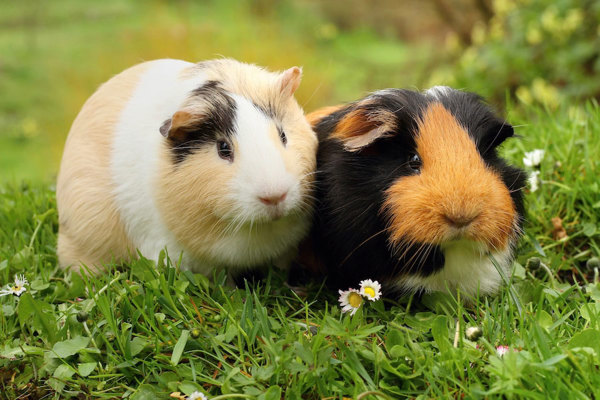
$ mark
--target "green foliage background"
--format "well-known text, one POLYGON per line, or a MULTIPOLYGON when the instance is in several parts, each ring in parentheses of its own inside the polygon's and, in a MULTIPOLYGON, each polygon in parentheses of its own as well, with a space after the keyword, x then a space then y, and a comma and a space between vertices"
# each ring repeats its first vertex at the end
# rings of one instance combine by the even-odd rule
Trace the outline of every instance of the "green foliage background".
POLYGON ((378 87, 410 85, 410 81, 398 67, 406 61, 408 50, 406 45, 398 41, 379 37, 367 28, 341 33, 308 4, 301 6, 290 2, 212 1, 176 1, 108 0, 100 2, 69 0, 52 1, 26 0, 17 2, 2 0, 0 16, 0 94, 0 173, 3 180, 26 178, 37 180, 52 180, 57 170, 64 142, 72 121, 80 108, 97 86, 122 70, 141 61, 159 58, 178 58, 193 61, 225 56, 266 66, 273 70, 284 69, 294 65, 303 66, 305 73, 297 98, 306 110, 341 101, 349 101, 378 87))
POLYGON ((438 69, 432 77, 431 82, 446 81, 452 86, 463 87, 499 102, 503 100, 506 93, 516 96, 523 104, 542 104, 551 108, 589 98, 599 98, 600 92, 600 2, 595 0, 493 0, 494 16, 485 23, 479 21, 472 29, 472 45, 462 47, 455 36, 448 37, 448 51, 456 61, 438 69))
POLYGON ((388 87, 424 88, 434 85, 445 84, 481 93, 501 109, 506 109, 505 98, 513 100, 511 112, 526 104, 541 104, 553 108, 599 95, 600 0, 456 0, 449 3, 456 16, 463 16, 460 28, 449 26, 439 14, 415 0, 408 0, 401 6, 394 1, 380 0, 374 7, 362 0, 349 0, 347 7, 319 0, 168 1, 164 0, 108 0, 100 2, 69 0, 44 1, 40 0, 0 0, 0 176, 3 181, 25 178, 40 181, 53 180, 58 168, 63 145, 71 123, 83 103, 100 84, 127 67, 145 60, 170 57, 194 61, 224 56, 264 65, 276 70, 299 64, 304 67, 304 78, 297 97, 307 111, 326 105, 353 100, 373 90, 388 87), (487 3, 492 17, 483 17, 473 7, 478 2, 487 3), (467 39, 457 33, 456 29, 468 32, 467 39))

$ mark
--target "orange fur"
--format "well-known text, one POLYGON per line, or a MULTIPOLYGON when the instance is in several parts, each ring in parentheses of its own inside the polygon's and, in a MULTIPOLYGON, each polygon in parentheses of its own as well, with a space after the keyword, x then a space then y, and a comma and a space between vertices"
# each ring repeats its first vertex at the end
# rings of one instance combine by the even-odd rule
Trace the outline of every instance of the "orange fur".
POLYGON ((339 121, 331 136, 340 140, 344 143, 345 148, 350 151, 356 151, 368 145, 377 139, 383 137, 390 135, 396 128, 395 117, 393 113, 384 110, 374 111, 368 111, 362 108, 358 108, 350 112, 339 121))
POLYGON ((497 174, 485 165, 474 143, 465 130, 448 111, 439 103, 434 103, 427 109, 418 125, 418 133, 416 138, 417 150, 422 162, 421 174, 401 178, 388 189, 383 211, 390 217, 389 231, 392 242, 396 244, 420 242, 438 244, 451 240, 465 238, 486 243, 490 250, 501 250, 507 247, 515 219, 515 208, 508 190, 497 174), (474 219, 471 224, 463 228, 457 228, 451 224, 450 220, 469 220, 474 219))
POLYGON ((327 106, 316 110, 306 115, 306 118, 313 127, 318 123, 325 117, 339 110, 345 106, 343 105, 337 105, 333 106, 327 106))

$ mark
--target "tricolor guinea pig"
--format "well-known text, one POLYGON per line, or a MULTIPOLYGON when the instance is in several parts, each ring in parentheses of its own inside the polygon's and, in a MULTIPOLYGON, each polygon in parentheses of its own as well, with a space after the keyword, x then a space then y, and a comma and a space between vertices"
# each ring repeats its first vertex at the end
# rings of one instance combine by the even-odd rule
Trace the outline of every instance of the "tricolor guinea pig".
POLYGON ((276 262, 294 249, 308 230, 311 222, 311 190, 316 160, 317 139, 293 95, 300 82, 301 70, 295 66, 282 73, 272 73, 256 66, 225 59, 194 63, 166 59, 142 63, 124 71, 103 84, 85 104, 73 124, 67 139, 57 184, 57 198, 59 218, 58 256, 60 265, 79 267, 82 263, 95 270, 105 262, 130 260, 138 252, 154 260, 165 247, 174 261, 182 255, 183 267, 206 274, 216 267, 225 267, 232 271, 276 262))
POLYGON ((521 234, 524 209, 522 189, 527 175, 498 156, 497 147, 513 134, 513 127, 493 113, 477 95, 445 87, 435 87, 424 92, 394 89, 381 90, 353 103, 318 110, 308 116, 319 138, 316 190, 317 201, 311 240, 315 258, 326 272, 328 281, 338 288, 356 287, 362 279, 378 279, 389 292, 460 291, 469 295, 495 293, 503 280, 491 258, 495 259, 498 267, 509 276, 516 244, 521 234))

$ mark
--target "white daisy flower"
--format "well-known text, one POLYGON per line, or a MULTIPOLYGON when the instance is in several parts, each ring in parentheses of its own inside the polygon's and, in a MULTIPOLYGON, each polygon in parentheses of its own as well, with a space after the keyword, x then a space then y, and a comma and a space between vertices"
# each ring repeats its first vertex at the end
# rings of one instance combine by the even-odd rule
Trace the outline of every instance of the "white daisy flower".
POLYGON ((0 291, 0 296, 11 295, 19 296, 27 290, 25 287, 28 283, 27 279, 22 275, 15 275, 15 281, 14 285, 6 285, 8 286, 0 291))
POLYGON ((187 400, 206 400, 208 399, 206 395, 198 391, 195 391, 188 396, 187 395, 187 400))
POLYGON ((360 282, 360 294, 365 297, 371 301, 375 301, 379 299, 381 295, 381 286, 378 281, 375 281, 368 279, 360 282))
POLYGON ((539 166, 544 157, 545 153, 545 151, 541 149, 535 149, 534 151, 528 152, 525 153, 525 157, 523 158, 523 162, 525 166, 530 167, 534 167, 539 166))
POLYGON ((339 290, 339 303, 342 308, 342 312, 349 312, 352 316, 356 312, 363 302, 363 299, 360 293, 357 289, 349 289, 346 291, 339 290))
POLYGON ((533 192, 537 191, 539 187, 539 181, 540 183, 539 177, 540 171, 532 171, 529 175, 528 179, 528 183, 530 187, 530 191, 533 192))

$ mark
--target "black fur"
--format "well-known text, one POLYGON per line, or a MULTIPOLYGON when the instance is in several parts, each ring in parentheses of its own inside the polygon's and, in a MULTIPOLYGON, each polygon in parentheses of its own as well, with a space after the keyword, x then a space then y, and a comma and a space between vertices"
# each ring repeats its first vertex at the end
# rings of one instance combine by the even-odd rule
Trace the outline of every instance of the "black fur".
POLYGON ((205 145, 214 143, 218 139, 224 139, 231 138, 234 133, 234 126, 236 111, 236 104, 233 98, 221 87, 217 81, 209 81, 200 87, 192 91, 191 96, 196 96, 201 97, 206 106, 203 112, 207 115, 197 125, 186 127, 183 135, 178 135, 168 138, 168 142, 171 148, 174 164, 176 165, 182 162, 191 154, 198 149, 205 145))
POLYGON ((509 165, 497 155, 496 148, 505 139, 513 135, 512 127, 492 113, 477 95, 454 90, 435 96, 407 90, 390 89, 374 93, 365 100, 350 104, 320 120, 314 128, 319 138, 319 148, 317 157, 316 208, 311 237, 316 255, 325 265, 328 283, 337 288, 356 287, 361 279, 376 279, 383 283, 401 274, 418 274, 424 276, 434 273, 444 266, 444 255, 438 246, 430 245, 426 258, 418 257, 408 264, 418 246, 402 258, 395 254, 388 241, 385 216, 380 212, 384 199, 384 193, 397 179, 415 173, 407 164, 416 147, 415 138, 418 121, 429 104, 436 101, 441 102, 468 131, 487 165, 497 171, 510 191, 519 216, 524 212, 522 190, 526 177, 523 171, 509 165), (387 137, 381 138, 357 152, 346 151, 338 139, 328 138, 339 122, 347 113, 362 107, 393 112, 397 121, 397 130, 387 137))

